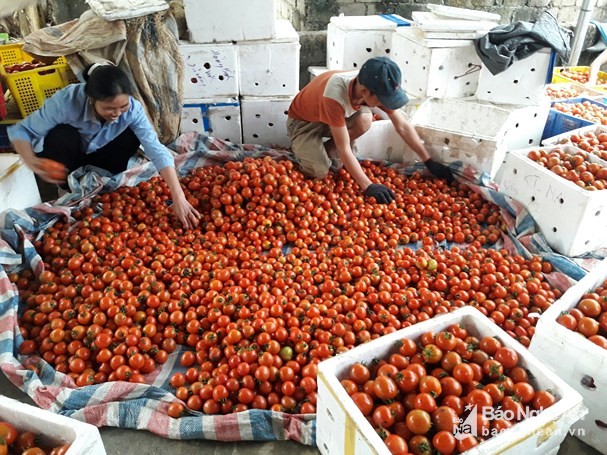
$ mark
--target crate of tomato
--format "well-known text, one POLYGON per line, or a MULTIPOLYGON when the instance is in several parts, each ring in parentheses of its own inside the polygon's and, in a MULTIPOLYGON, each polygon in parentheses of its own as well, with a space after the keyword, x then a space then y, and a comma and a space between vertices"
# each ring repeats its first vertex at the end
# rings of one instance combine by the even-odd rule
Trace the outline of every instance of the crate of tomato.
POLYGON ((607 126, 593 124, 588 126, 574 130, 543 140, 541 144, 545 146, 560 145, 572 145, 597 156, 607 162, 607 126))
POLYGON ((607 229, 607 163, 596 156, 571 145, 565 144, 524 149, 512 151, 507 154, 498 183, 500 188, 500 192, 520 202, 534 219, 549 245, 556 251, 569 257, 576 257, 607 246, 607 239, 603 234, 607 229))
MULTIPOLYGON (((574 66, 570 67, 554 67, 553 74, 552 83, 561 83, 576 82, 582 84, 586 84, 588 81, 590 70, 590 66, 574 66)), ((607 86, 607 73, 598 71, 596 85, 592 86, 593 88, 601 90, 601 87, 607 86)))
POLYGON ((0 453, 36 454, 45 453, 49 455, 105 455, 106 452, 98 430, 95 426, 44 410, 0 395, 0 434, 3 444, 0 444, 0 453), (6 449, 3 453, 2 446, 6 449), (35 450, 36 446, 40 450, 35 450))
POLYGON ((558 448, 571 425, 585 413, 580 394, 555 375, 521 345, 474 308, 465 307, 379 338, 319 364, 318 377, 317 444, 323 455, 364 453, 375 454, 406 453, 466 453, 541 454, 551 453, 558 448))
POLYGON ((27 116, 41 107, 45 100, 50 97, 56 92, 69 84, 77 81, 64 57, 60 57, 48 64, 36 59, 22 50, 23 43, 0 46, 0 73, 13 97, 22 117, 27 116))
POLYGON ((594 124, 607 125, 607 105, 592 99, 582 97, 564 100, 552 101, 551 106, 546 122, 542 136, 542 140, 548 138, 573 130, 594 124))
POLYGON ((538 323, 535 335, 530 346, 530 351, 551 368, 565 381, 582 395, 589 412, 584 419, 574 424, 575 434, 586 443, 602 453, 606 453, 607 441, 607 410, 605 406, 605 398, 607 394, 607 261, 603 261, 569 290, 547 310, 538 323))
POLYGON ((603 101, 604 93, 580 83, 572 82, 566 83, 556 83, 545 85, 545 94, 552 100, 557 101, 575 98, 586 97, 584 98, 596 99, 599 101, 603 101))

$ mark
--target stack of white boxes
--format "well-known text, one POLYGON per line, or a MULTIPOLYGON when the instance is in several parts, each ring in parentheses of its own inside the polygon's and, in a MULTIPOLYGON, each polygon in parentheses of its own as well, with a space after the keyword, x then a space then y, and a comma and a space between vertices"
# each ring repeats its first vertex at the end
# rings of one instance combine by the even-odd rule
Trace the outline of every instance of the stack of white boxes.
MULTIPOLYGON (((332 18, 327 30, 327 68, 309 67, 310 75, 314 77, 326 70, 356 70, 370 57, 386 56, 394 60, 402 71, 404 88, 410 101, 403 109, 417 130, 432 158, 447 163, 460 162, 495 177, 508 148, 539 144, 549 105, 542 96, 544 80, 548 71, 550 53, 541 51, 526 59, 517 62, 501 75, 492 76, 484 66, 474 47, 474 40, 483 36, 499 24, 499 15, 475 10, 428 4, 429 12, 412 12, 412 22, 395 15, 367 16, 342 16, 332 18), (489 118, 498 124, 487 124, 489 118)), ((388 120, 376 120, 368 132, 355 142, 354 151, 359 158, 382 159, 394 162, 411 162, 419 159, 396 132, 388 120)))
MULTIPOLYGON (((406 28, 411 22, 397 15, 349 16, 332 17, 327 27, 327 50, 326 67, 309 67, 310 80, 328 70, 358 70, 369 58, 378 57, 388 57, 393 58, 393 36, 397 29, 406 28)), ((371 129, 354 143, 353 150, 358 157, 375 160, 403 161, 403 141, 389 124, 389 119, 373 122, 371 129)), ((407 150, 407 157, 414 152, 407 150)), ((378 115, 382 113, 377 111, 378 115)))
POLYGON ((269 146, 288 147, 289 141, 286 132, 287 111, 291 101, 299 89, 299 71, 300 51, 299 36, 289 21, 276 19, 274 0, 233 0, 223 3, 212 0, 185 0, 186 19, 191 41, 180 46, 186 69, 181 132, 196 131, 224 140, 236 143, 249 143, 269 146))
POLYGON ((549 102, 543 95, 543 87, 549 72, 550 52, 539 52, 514 64, 503 73, 493 77, 476 53, 473 40, 485 35, 498 24, 500 17, 496 14, 441 5, 429 5, 430 12, 412 12, 413 26, 395 33, 393 43, 395 58, 403 70, 405 90, 411 95, 419 98, 428 97, 412 115, 412 121, 431 156, 435 159, 447 163, 458 162, 496 178, 503 163, 506 152, 513 148, 527 147, 539 144, 549 108, 549 102))

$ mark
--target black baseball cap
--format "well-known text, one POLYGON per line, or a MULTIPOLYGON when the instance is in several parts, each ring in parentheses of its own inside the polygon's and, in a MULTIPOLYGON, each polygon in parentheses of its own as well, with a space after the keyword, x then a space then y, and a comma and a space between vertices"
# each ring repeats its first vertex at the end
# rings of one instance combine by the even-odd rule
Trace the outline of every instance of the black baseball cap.
POLYGON ((358 78, 359 82, 372 92, 376 96, 383 106, 389 109, 394 110, 398 109, 407 104, 409 100, 401 85, 402 75, 399 67, 394 61, 386 57, 375 57, 366 61, 361 68, 358 74, 358 78))

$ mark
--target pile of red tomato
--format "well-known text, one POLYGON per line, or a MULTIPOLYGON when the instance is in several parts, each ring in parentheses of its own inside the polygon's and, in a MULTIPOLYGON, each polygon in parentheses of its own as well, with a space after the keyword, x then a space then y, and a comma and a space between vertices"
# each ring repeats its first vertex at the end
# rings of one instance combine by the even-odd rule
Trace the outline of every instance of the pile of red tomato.
POLYGON ((65 455, 70 447, 70 444, 58 445, 51 444, 43 442, 44 435, 28 431, 19 431, 13 424, 3 421, 0 424, 0 455, 65 455))
POLYGON ((536 389, 531 383, 529 373, 520 365, 517 352, 501 343, 497 338, 489 336, 479 338, 470 334, 465 326, 454 323, 444 331, 424 333, 419 340, 403 339, 388 358, 372 360, 369 367, 359 362, 351 366, 347 377, 341 380, 341 384, 393 454, 415 453, 421 455, 438 452, 445 455, 464 452, 485 440, 497 435, 523 419, 553 405, 557 398, 549 391, 536 389), (476 419, 476 435, 463 433, 457 439, 454 434, 474 410, 477 414, 470 417, 476 419))
POLYGON ((25 62, 8 65, 4 66, 4 69, 7 74, 11 74, 26 71, 28 71, 48 66, 50 66, 38 60, 34 60, 30 62, 25 62))
POLYGON ((549 150, 544 149, 532 150, 526 154, 528 158, 546 168, 555 174, 562 178, 570 181, 582 188, 589 191, 604 190, 607 186, 607 167, 599 163, 589 161, 586 153, 580 150, 572 152, 557 147, 549 150))
MULTIPOLYGON (((57 221, 35 245, 47 268, 38 278, 26 272, 9 276, 18 288, 25 306, 19 325, 25 341, 20 345, 20 354, 39 354, 44 360, 72 378, 78 386, 117 380, 140 382, 182 344, 187 350, 178 357, 186 372, 173 374, 170 383, 188 408, 211 414, 236 412, 252 408, 307 413, 316 412, 316 365, 323 360, 376 337, 466 305, 473 305, 527 346, 534 333, 536 320, 529 315, 542 312, 560 295, 544 278, 553 268, 539 258, 525 259, 502 250, 486 249, 500 238, 503 222, 497 208, 464 185, 400 174, 394 170, 364 161, 363 168, 373 179, 394 188, 397 201, 385 206, 366 199, 345 170, 321 180, 305 179, 290 162, 248 158, 243 161, 195 169, 181 180, 188 199, 204 216, 197 229, 184 231, 173 217, 168 186, 159 178, 95 197, 90 206, 74 212, 75 221, 57 221), (444 240, 466 245, 466 249, 436 247, 444 240), (422 247, 415 251, 405 245, 418 241, 422 247)), ((168 413, 176 418, 184 412, 183 404, 174 403, 168 413)))
POLYGON ((573 134, 567 138, 563 138, 560 144, 564 145, 568 144, 573 145, 589 153, 595 154, 603 160, 607 160, 607 133, 600 133, 597 135, 594 131, 590 131, 583 134, 573 134))
MULTIPOLYGON (((580 70, 577 70, 573 68, 567 68, 560 71, 559 74, 562 76, 583 84, 587 83, 589 78, 589 70, 585 68, 580 70)), ((596 84, 599 85, 605 85, 607 82, 604 77, 599 77, 601 76, 597 77, 596 84)))
POLYGON ((592 342, 604 349, 607 349, 607 280, 602 285, 583 296, 574 308, 562 314, 557 318, 557 322, 567 328, 577 332, 592 342))
POLYGON ((607 109, 598 104, 593 103, 589 101, 584 101, 582 102, 557 102, 553 104, 552 108, 566 114, 600 124, 607 125, 607 109))
POLYGON ((568 84, 554 84, 546 87, 546 95, 553 100, 562 100, 566 99, 579 97, 583 95, 583 89, 572 86, 568 84))

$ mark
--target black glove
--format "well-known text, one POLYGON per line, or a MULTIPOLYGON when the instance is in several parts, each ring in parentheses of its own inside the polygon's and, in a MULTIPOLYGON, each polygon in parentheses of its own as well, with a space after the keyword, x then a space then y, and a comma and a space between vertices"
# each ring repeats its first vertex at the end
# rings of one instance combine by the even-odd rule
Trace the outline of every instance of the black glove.
POLYGON ((364 192, 364 195, 368 197, 374 197, 377 202, 383 204, 387 204, 391 202, 395 199, 395 195, 393 191, 389 188, 381 184, 374 183, 369 185, 364 192))
POLYGON ((424 163, 429 171, 436 177, 445 179, 449 183, 454 182, 454 177, 450 169, 446 166, 442 164, 431 159, 427 159, 424 163))

